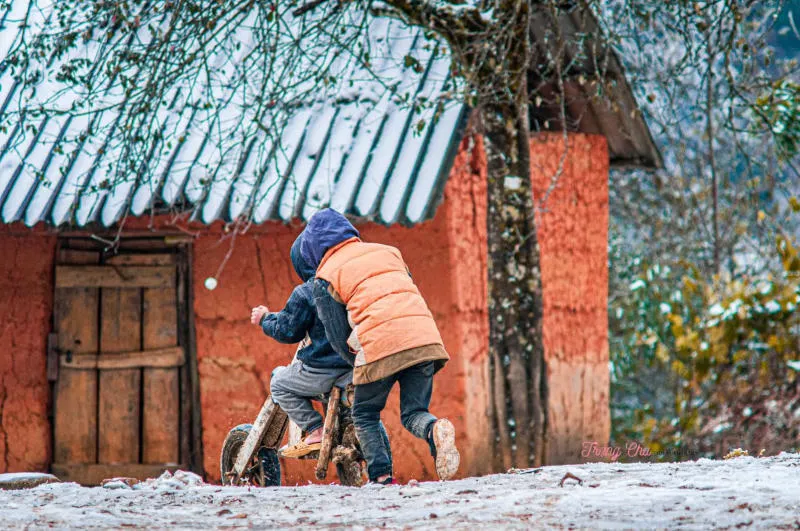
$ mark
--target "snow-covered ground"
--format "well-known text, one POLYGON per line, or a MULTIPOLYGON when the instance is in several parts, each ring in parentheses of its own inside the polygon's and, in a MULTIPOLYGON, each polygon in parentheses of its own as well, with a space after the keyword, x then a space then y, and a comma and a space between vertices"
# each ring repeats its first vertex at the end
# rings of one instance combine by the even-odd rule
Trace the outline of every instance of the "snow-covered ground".
POLYGON ((77 527, 120 528, 134 527, 221 528, 255 527, 456 528, 466 529, 551 527, 564 528, 738 528, 800 529, 800 454, 784 454, 769 458, 741 457, 725 461, 702 460, 679 464, 628 464, 608 463, 546 467, 538 471, 503 474, 442 483, 432 482, 398 486, 353 488, 330 485, 255 489, 197 484, 194 475, 176 473, 176 478, 164 478, 130 488, 118 483, 115 488, 84 488, 74 484, 45 484, 30 490, 0 491, 0 528, 77 527), (567 471, 583 480, 582 484, 570 479, 558 486, 567 471))

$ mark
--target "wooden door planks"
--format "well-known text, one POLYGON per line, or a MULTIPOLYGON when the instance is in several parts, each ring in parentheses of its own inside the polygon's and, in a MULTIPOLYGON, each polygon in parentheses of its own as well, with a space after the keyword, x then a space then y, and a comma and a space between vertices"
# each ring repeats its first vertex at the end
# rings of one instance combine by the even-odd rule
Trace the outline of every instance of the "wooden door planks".
MULTIPOLYGON (((142 463, 179 463, 180 414, 179 375, 178 368, 146 368, 143 372, 143 392, 142 463)), ((176 289, 172 287, 159 289, 149 288, 143 290, 143 348, 148 349, 178 346, 177 319, 177 304, 176 289)))
POLYGON ((164 287, 175 287, 175 268, 170 266, 141 266, 121 265, 83 266, 77 267, 64 265, 56 267, 56 287, 86 287, 119 288, 164 287))
POLYGON ((150 368, 179 368, 183 366, 186 360, 184 351, 182 347, 169 347, 165 348, 140 351, 113 353, 90 354, 86 353, 69 355, 61 354, 59 358, 59 367, 86 369, 99 369, 104 370, 115 369, 150 368))
MULTIPOLYGON (((178 253, 147 248, 136 254, 121 254, 101 260, 100 251, 74 248, 59 251, 56 279, 55 329, 58 333, 54 357, 60 372, 54 390, 54 470, 59 470, 85 484, 95 484, 113 471, 117 475, 156 474, 179 465, 181 453, 182 416, 190 417, 181 408, 181 376, 188 362, 179 333, 185 332, 178 323, 178 253)), ((64 244, 73 247, 74 241, 68 240, 64 244)))
MULTIPOLYGON (((99 425, 98 460, 101 464, 139 463, 140 401, 141 369, 116 369, 99 371, 99 400, 98 421, 99 425)), ((103 353, 126 352, 141 349, 141 290, 137 288, 102 288, 101 293, 101 334, 100 349, 103 353)))
MULTIPOLYGON (((61 368, 54 389, 54 439, 53 458, 56 463, 96 463, 97 456, 97 370, 61 368)), ((60 288, 56 290, 54 319, 55 329, 58 333, 57 348, 64 354, 96 353, 98 346, 98 325, 99 289, 95 288, 78 287, 74 288, 60 288)), ((96 264, 99 259, 99 252, 60 250, 58 260, 63 263, 80 264, 96 264)))
MULTIPOLYGON (((179 464, 180 417, 179 367, 161 368, 145 367, 142 372, 142 423, 141 430, 142 452, 142 464, 179 464)), ((146 266, 162 268, 170 267, 170 278, 164 278, 165 284, 161 287, 145 287, 142 292, 142 347, 147 351, 154 349, 165 349, 178 346, 177 293, 175 282, 177 275, 175 254, 159 253, 155 254, 121 254, 105 261, 113 266, 146 266)))

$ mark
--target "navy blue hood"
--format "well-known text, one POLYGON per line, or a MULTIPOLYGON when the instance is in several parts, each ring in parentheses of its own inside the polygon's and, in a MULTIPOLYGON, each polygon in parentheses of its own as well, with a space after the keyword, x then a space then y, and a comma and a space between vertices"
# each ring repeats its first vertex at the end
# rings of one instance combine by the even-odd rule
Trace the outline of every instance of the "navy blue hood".
POLYGON ((313 215, 303 232, 301 247, 302 256, 306 263, 312 266, 315 272, 327 250, 352 237, 360 237, 359 233, 343 215, 333 209, 324 209, 313 215))
POLYGON ((310 266, 307 261, 303 257, 301 251, 302 240, 304 239, 304 232, 301 233, 294 242, 290 251, 290 258, 296 272, 301 279, 305 282, 307 281, 315 275, 316 268, 310 266))

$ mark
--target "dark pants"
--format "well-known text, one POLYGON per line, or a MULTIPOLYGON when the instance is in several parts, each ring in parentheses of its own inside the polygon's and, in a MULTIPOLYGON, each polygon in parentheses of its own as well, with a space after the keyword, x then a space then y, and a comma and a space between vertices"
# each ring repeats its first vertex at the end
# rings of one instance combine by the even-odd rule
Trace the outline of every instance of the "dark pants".
POLYGON ((392 475, 392 459, 379 426, 381 412, 384 408, 389 394, 396 381, 400 384, 400 401, 401 421, 404 427, 414 435, 428 441, 433 455, 434 449, 430 434, 433 423, 438 419, 428 411, 431 397, 434 369, 433 361, 429 361, 405 369, 386 378, 370 383, 355 386, 355 394, 352 412, 354 424, 361 448, 368 465, 368 474, 371 481, 375 481, 379 476, 392 475))

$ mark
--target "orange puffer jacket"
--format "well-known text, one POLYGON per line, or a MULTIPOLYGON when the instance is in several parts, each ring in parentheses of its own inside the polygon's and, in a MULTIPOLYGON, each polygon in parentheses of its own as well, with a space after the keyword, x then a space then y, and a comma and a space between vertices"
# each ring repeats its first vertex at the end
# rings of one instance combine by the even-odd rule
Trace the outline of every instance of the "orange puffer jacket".
POLYGON ((412 365, 433 359, 443 361, 448 359, 441 337, 430 310, 413 281, 399 250, 393 247, 379 244, 362 242, 357 238, 351 238, 328 250, 321 261, 317 270, 317 278, 328 281, 347 308, 353 330, 348 343, 356 355, 355 368, 357 374, 361 366, 381 363, 386 368, 380 371, 383 376, 395 372, 412 365), (437 346, 432 349, 419 349, 427 346, 437 346), (395 355, 394 363, 386 363, 395 355))

